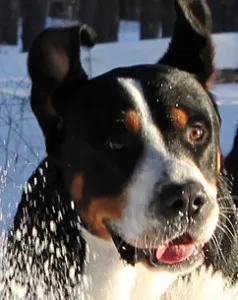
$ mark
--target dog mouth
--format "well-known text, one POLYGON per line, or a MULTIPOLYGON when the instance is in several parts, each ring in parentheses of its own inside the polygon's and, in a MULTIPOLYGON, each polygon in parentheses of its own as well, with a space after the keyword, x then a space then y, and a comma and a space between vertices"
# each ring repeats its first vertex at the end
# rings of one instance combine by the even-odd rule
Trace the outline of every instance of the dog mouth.
POLYGON ((161 262, 167 264, 172 264, 177 263, 183 261, 187 259, 192 255, 193 255, 200 250, 204 246, 197 244, 195 244, 189 235, 185 233, 181 236, 173 240, 167 244, 158 246, 154 249, 153 250, 155 259, 159 262, 161 262))
POLYGON ((187 232, 165 244, 159 245, 154 246, 156 247, 151 247, 148 245, 140 243, 129 243, 124 240, 117 234, 114 231, 110 230, 113 241, 122 259, 129 264, 134 265, 139 262, 145 262, 149 265, 155 267, 162 265, 172 266, 173 265, 177 265, 189 261, 196 261, 196 257, 203 254, 203 250, 204 244, 195 242, 187 232))

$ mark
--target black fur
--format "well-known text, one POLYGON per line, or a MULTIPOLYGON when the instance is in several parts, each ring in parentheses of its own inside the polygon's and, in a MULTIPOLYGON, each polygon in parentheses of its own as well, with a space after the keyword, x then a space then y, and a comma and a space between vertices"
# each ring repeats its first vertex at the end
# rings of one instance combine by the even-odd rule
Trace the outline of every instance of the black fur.
POLYGON ((225 159, 225 167, 227 171, 230 178, 231 184, 231 191, 233 198, 234 196, 234 201, 236 204, 237 207, 238 205, 238 197, 237 199, 238 193, 238 171, 237 167, 238 161, 238 129, 237 131, 233 142, 233 146, 232 149, 225 159))

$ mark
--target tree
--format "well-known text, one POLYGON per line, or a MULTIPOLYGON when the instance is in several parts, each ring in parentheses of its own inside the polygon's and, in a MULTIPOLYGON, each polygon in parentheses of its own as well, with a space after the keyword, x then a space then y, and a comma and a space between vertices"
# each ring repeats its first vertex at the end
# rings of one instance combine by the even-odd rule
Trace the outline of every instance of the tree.
POLYGON ((162 15, 162 36, 165 37, 171 37, 173 33, 176 16, 174 6, 174 0, 162 0, 162 11, 161 9, 162 15))
POLYGON ((159 29, 161 18, 161 0, 141 0, 140 23, 140 38, 143 39, 148 39, 157 38, 158 36, 159 29))
POLYGON ((98 39, 96 40, 100 43, 117 41, 118 36, 119 22, 119 0, 80 0, 80 5, 79 9, 81 22, 88 24, 94 28, 97 33, 98 39))
POLYGON ((23 52, 28 51, 34 39, 39 33, 41 31, 45 28, 46 17, 47 17, 49 6, 49 0, 20 0, 22 19, 22 44, 23 44, 22 48, 23 52))
POLYGON ((95 16, 97 5, 97 0, 80 0, 79 5, 79 17, 81 22, 89 25, 93 28, 96 29, 95 26, 95 16))
POLYGON ((222 31, 225 32, 233 32, 238 30, 237 18, 238 8, 237 0, 223 0, 222 3, 222 9, 221 7, 222 15, 222 31))
POLYGON ((98 35, 98 42, 113 42, 118 40, 119 20, 120 22, 119 1, 121 0, 97 0, 97 5, 95 17, 95 28, 98 35))
POLYGON ((222 0, 207 0, 208 4, 212 14, 212 31, 215 33, 222 32, 222 21, 223 17, 222 4, 222 0))
POLYGON ((224 32, 231 32, 238 31, 238 1, 236 0, 209 0, 207 1, 212 13, 213 28, 213 32, 215 33, 224 32))
POLYGON ((139 20, 140 16, 140 5, 141 0, 120 0, 120 18, 124 20, 139 20))
POLYGON ((0 44, 4 43, 5 44, 16 45, 17 43, 17 29, 19 13, 18 1, 16 0, 0 0, 0 44))

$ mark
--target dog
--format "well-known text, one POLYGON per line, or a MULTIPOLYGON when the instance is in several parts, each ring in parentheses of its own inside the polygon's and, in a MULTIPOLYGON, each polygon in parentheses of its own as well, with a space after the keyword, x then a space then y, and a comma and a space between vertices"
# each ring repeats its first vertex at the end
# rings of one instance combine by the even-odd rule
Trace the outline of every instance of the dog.
POLYGON ((238 266, 237 251, 237 215, 227 187, 219 141, 221 120, 215 101, 207 88, 214 72, 213 59, 214 54, 210 31, 209 11, 204 0, 175 0, 177 18, 174 33, 167 51, 157 64, 117 68, 93 79, 88 79, 80 60, 80 45, 93 46, 95 39, 94 31, 85 25, 56 29, 46 29, 36 38, 29 53, 28 68, 32 82, 31 106, 45 137, 47 156, 38 167, 27 183, 6 243, 4 254, 1 290, 1 299, 117 299, 133 300, 141 298, 151 300, 159 299, 182 278, 188 278, 202 266, 218 271, 232 282, 236 282, 238 266))
POLYGON ((233 142, 233 146, 230 152, 225 159, 225 163, 224 161, 225 168, 230 177, 231 183, 231 188, 230 186, 231 194, 233 195, 236 206, 238 206, 238 197, 237 199, 238 191, 238 174, 237 170, 238 154, 238 131, 237 129, 236 134, 233 142))

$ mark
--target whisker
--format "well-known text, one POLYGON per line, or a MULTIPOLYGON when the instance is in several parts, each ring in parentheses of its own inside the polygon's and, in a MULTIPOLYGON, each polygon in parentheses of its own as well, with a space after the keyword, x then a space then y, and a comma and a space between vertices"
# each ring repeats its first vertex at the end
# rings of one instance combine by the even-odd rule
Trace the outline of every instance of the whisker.
POLYGON ((218 253, 221 257, 225 263, 226 265, 227 263, 227 262, 224 256, 219 244, 216 236, 215 235, 214 233, 211 240, 215 243, 214 244, 215 246, 218 251, 218 253))
POLYGON ((224 224, 219 224, 218 222, 217 226, 227 237, 232 244, 236 239, 235 237, 228 228, 224 228, 222 225, 224 224), (226 231, 228 230, 229 232, 226 231))
POLYGON ((227 212, 234 213, 238 212, 238 210, 233 208, 225 207, 221 207, 220 210, 224 212, 227 212))
MULTIPOLYGON (((220 211, 220 215, 225 218, 230 225, 232 230, 233 230, 234 234, 235 237, 236 230, 233 224, 227 215, 226 215, 221 212, 220 211)), ((227 229, 231 230, 228 228, 227 228, 227 229)))
POLYGON ((123 240, 119 241, 121 242, 116 246, 117 251, 119 252, 119 250, 123 243, 123 240))
MULTIPOLYGON (((217 200, 219 202, 223 200, 231 200, 231 199, 235 201, 237 201, 238 200, 238 196, 231 195, 227 195, 227 196, 218 197, 217 200)), ((235 204, 233 205, 235 210, 236 209, 237 209, 235 204)))
POLYGON ((138 246, 139 238, 136 238, 135 245, 136 246, 135 249, 135 259, 137 262, 138 258, 138 246))
POLYGON ((147 247, 147 242, 148 236, 147 232, 144 236, 143 243, 145 246, 146 249, 147 247))

